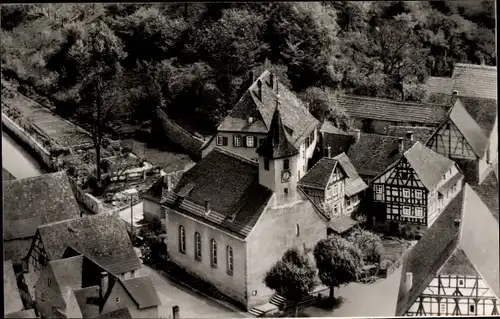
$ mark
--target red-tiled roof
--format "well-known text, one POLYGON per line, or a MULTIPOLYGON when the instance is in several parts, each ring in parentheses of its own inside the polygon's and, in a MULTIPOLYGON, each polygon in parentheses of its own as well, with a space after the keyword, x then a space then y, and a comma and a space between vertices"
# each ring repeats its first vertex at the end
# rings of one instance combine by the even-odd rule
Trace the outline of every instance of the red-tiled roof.
POLYGON ((256 151, 258 154, 269 159, 276 159, 280 158, 293 156, 299 154, 298 149, 292 144, 290 134, 286 130, 284 126, 281 118, 279 109, 277 107, 272 117, 271 125, 267 137, 262 145, 259 146, 256 151))
POLYGON ((429 284, 436 275, 451 270, 469 273, 474 269, 467 267, 468 263, 472 264, 488 285, 498 297, 500 293, 499 268, 499 232, 498 223, 494 219, 489 210, 470 186, 467 183, 457 196, 452 200, 419 242, 411 250, 405 259, 403 265, 396 314, 398 316, 404 315, 416 299, 429 284), (413 276, 413 286, 407 293, 403 289, 407 272, 411 272, 413 276), (460 221, 459 225, 455 224, 458 219, 460 221), (469 262, 464 262, 466 257, 469 262))
POLYGON ((142 265, 135 252, 124 224, 119 217, 112 214, 99 214, 101 215, 87 216, 62 222, 54 223, 42 226, 38 230, 42 239, 44 247, 50 260, 55 260, 61 258, 68 245, 97 263, 111 273, 115 275, 130 271, 139 269, 142 265))
POLYGON ((337 103, 346 110, 349 115, 354 118, 362 118, 398 122, 413 122, 434 125, 439 124, 445 115, 446 111, 446 107, 441 105, 424 103, 404 102, 378 98, 360 96, 344 95, 337 96, 337 103))
POLYGON ((254 82, 245 92, 242 97, 228 115, 218 127, 218 131, 257 132, 266 133, 269 129, 271 125, 271 121, 276 105, 276 99, 280 101, 279 109, 285 125, 289 127, 293 130, 292 138, 291 142, 296 146, 300 145, 305 139, 317 126, 319 122, 312 116, 302 102, 275 77, 271 88, 270 72, 266 70, 254 82), (258 84, 259 80, 261 84, 261 99, 258 95, 258 84), (249 124, 248 117, 252 117, 255 120, 249 124))
POLYGON ((453 86, 453 90, 457 91, 459 96, 479 97, 482 98, 497 99, 497 67, 489 66, 466 64, 462 64, 455 64, 452 78, 454 83, 453 86))
POLYGON ((248 235, 264 210, 273 193, 265 187, 260 185, 258 179, 258 164, 241 156, 219 148, 215 148, 210 153, 184 174, 175 189, 163 199, 163 204, 170 208, 199 220, 213 225, 243 238, 248 235), (189 186, 193 188, 182 198, 177 194, 189 186), (206 214, 204 206, 206 199, 210 200, 210 212, 206 214))
POLYGON ((46 174, 36 177, 7 181, 3 183, 3 196, 4 219, 5 225, 10 227, 4 229, 4 240, 8 240, 33 236, 38 226, 43 224, 75 218, 80 216, 80 211, 67 176, 65 172, 56 172, 58 173, 46 174))

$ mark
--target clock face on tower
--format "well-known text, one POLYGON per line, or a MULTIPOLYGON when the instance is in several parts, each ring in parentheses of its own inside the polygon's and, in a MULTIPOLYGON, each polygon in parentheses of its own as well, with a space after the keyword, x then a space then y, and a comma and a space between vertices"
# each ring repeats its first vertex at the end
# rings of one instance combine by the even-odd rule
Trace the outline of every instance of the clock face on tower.
POLYGON ((282 182, 284 183, 289 181, 291 176, 291 174, 289 170, 284 170, 282 173, 282 182))

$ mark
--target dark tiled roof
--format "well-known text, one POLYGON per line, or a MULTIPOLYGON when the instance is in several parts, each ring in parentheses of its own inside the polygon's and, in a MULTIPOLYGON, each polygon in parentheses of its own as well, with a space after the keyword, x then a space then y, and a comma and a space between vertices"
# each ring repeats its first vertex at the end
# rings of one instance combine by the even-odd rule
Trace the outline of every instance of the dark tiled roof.
POLYGON ((497 67, 467 64, 455 64, 452 78, 454 82, 453 89, 457 91, 459 96, 479 97, 482 98, 497 99, 497 67))
POLYGON ((15 274, 12 261, 8 260, 9 261, 4 261, 4 272, 3 276, 4 280, 4 313, 7 314, 19 311, 23 309, 23 305, 17 283, 16 275, 15 274))
POLYGON ((457 127, 473 150, 477 156, 481 157, 485 154, 487 147, 488 143, 488 139, 484 132, 479 125, 470 114, 466 109, 459 98, 451 111, 449 116, 452 121, 457 127))
POLYGON ((5 318, 37 318, 36 313, 35 315, 34 309, 31 309, 27 310, 22 310, 14 313, 6 314, 5 313, 5 318))
POLYGON ((316 188, 325 189, 331 176, 331 175, 338 163, 338 161, 332 158, 323 157, 300 179, 299 184, 303 187, 312 187, 316 188))
POLYGON ((84 287, 86 288, 77 289, 73 291, 76 299, 80 308, 81 313, 83 318, 91 318, 95 317, 99 315, 100 305, 99 300, 100 302, 100 290, 99 286, 84 287))
POLYGON ((403 122, 414 122, 438 125, 445 115, 445 107, 441 105, 424 103, 406 102, 397 101, 386 99, 358 96, 346 95, 338 95, 337 100, 339 105, 344 108, 349 115, 354 118, 364 118, 376 120, 403 122))
POLYGON ((101 314, 98 316, 97 316, 93 318, 100 319, 132 319, 132 317, 128 308, 123 308, 109 312, 101 314))
POLYGON ((498 180, 495 175, 493 169, 486 177, 480 185, 473 185, 472 187, 477 194, 490 210, 493 215, 498 222, 499 220, 499 194, 500 190, 498 180))
POLYGON ((467 111, 481 128, 486 136, 489 137, 492 131, 495 121, 497 117, 497 101, 492 99, 479 98, 475 97, 460 97, 459 99, 467 111))
POLYGON ((347 153, 352 144, 355 142, 355 137, 351 135, 339 134, 330 133, 324 132, 323 135, 323 143, 325 150, 325 156, 326 154, 326 148, 330 147, 331 156, 334 157, 342 153, 347 153))
POLYGON ((292 144, 290 135, 286 130, 283 124, 278 108, 277 107, 272 117, 271 125, 267 137, 262 145, 257 148, 256 152, 260 155, 270 159, 274 159, 292 156, 299 154, 298 149, 292 144))
POLYGON ((157 306, 161 304, 157 293, 149 276, 144 276, 140 277, 137 277, 122 281, 123 286, 136 302, 138 304, 138 308, 141 309, 157 306))
POLYGON ((101 215, 87 216, 67 221, 49 224, 39 227, 39 231, 46 251, 50 260, 53 260, 61 258, 67 246, 69 245, 101 266, 111 273, 115 275, 130 271, 140 269, 141 263, 135 252, 124 224, 119 217, 112 214, 99 214, 101 215))
POLYGON ((346 196, 352 196, 368 188, 368 186, 361 178, 358 174, 355 168, 349 159, 349 158, 344 152, 334 157, 335 160, 337 160, 347 175, 345 182, 345 192, 346 196))
POLYGON ((4 248, 4 260, 11 260, 14 262, 19 262, 27 256, 33 240, 31 237, 27 239, 18 239, 5 241, 3 242, 4 248))
POLYGON ((431 76, 427 79, 426 83, 427 89, 427 93, 430 94, 436 93, 441 94, 451 95, 453 90, 453 81, 451 78, 445 77, 439 77, 431 76))
POLYGON ((349 230, 357 224, 357 221, 346 215, 340 215, 340 216, 333 219, 328 223, 328 226, 338 234, 342 234, 349 230))
POLYGON ((37 227, 43 224, 71 219, 80 216, 80 211, 67 176, 65 172, 52 173, 30 178, 8 181, 3 183, 4 199, 3 197, 4 224, 9 227, 4 229, 4 240, 8 240, 32 236, 34 235, 37 227))
POLYGON ((15 180, 15 177, 9 172, 4 168, 2 168, 2 180, 3 182, 11 180, 15 180))
POLYGON ((266 70, 259 77, 245 92, 242 97, 228 115, 218 127, 218 131, 233 131, 256 132, 266 133, 269 129, 271 125, 271 120, 276 106, 276 102, 278 94, 280 103, 279 109, 282 116, 284 124, 293 130, 292 138, 291 142, 296 146, 300 145, 305 138, 317 127, 318 122, 309 112, 302 102, 275 77, 273 87, 270 86, 270 72, 266 70), (262 84, 262 100, 257 96, 258 88, 257 82, 260 80, 262 84), (253 117, 255 120, 252 124, 248 124, 248 117, 253 117))
POLYGON ((425 144, 433 134, 435 132, 435 128, 424 127, 402 126, 387 126, 385 130, 385 134, 390 136, 406 138, 407 133, 410 132, 413 134, 413 139, 420 142, 425 144))
POLYGON ((421 142, 416 142, 409 150, 404 153, 404 156, 416 173, 424 185, 429 190, 433 190, 441 180, 443 176, 449 169, 455 165, 453 161, 433 151, 425 146, 421 142))
MULTIPOLYGON (((391 136, 372 134, 360 133, 360 139, 349 148, 347 155, 356 169, 359 175, 364 176, 370 176, 374 177, 384 171, 389 166, 402 157, 403 153, 400 150, 400 139, 391 136)), ((403 151, 407 150, 417 142, 403 139, 404 148, 403 151)))
POLYGON ((350 134, 343 131, 335 126, 330 122, 325 120, 322 124, 320 128, 320 132, 333 134, 344 135, 350 136, 350 134))
POLYGON ((166 206, 179 212, 190 216, 201 221, 206 222, 244 238, 248 235, 262 213, 272 195, 272 191, 259 184, 258 177, 258 164, 238 155, 216 147, 210 153, 184 174, 173 192, 168 194, 163 202, 166 206), (182 199, 177 193, 189 186, 192 190, 182 199), (210 199, 210 211, 207 215, 204 209, 205 199, 210 199))
POLYGON ((54 260, 49 263, 56 280, 60 288, 66 287, 70 287, 73 289, 77 289, 81 288, 82 284, 83 264, 83 260, 84 256, 78 256, 62 259, 54 260))
POLYGON ((404 314, 437 274, 452 270, 456 271, 460 270, 468 274, 474 270, 464 262, 464 255, 483 278, 496 295, 500 296, 499 267, 499 237, 498 224, 482 201, 467 183, 456 197, 451 201, 435 222, 410 252, 404 260, 401 278, 396 315, 400 316, 404 314), (408 293, 404 293, 403 288, 407 271, 413 273, 413 285, 408 293), (458 227, 455 223, 456 219, 461 220, 458 227))

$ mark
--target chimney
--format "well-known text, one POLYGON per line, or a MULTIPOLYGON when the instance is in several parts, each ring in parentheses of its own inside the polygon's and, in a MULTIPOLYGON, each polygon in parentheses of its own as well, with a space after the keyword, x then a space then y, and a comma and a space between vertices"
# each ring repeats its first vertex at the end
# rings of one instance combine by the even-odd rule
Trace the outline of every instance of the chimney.
POLYGON ((205 199, 205 212, 207 215, 210 211, 210 199, 205 199))
POLYGON ((172 308, 173 314, 173 319, 179 319, 179 306, 175 305, 177 306, 173 306, 172 308))
POLYGON ((164 176, 164 187, 165 187, 167 191, 171 189, 171 175, 168 174, 164 176))
POLYGON ((454 221, 455 227, 459 227, 461 222, 461 219, 455 219, 454 221))
POLYGON ((101 298, 105 298, 104 297, 107 292, 109 285, 109 277, 107 272, 104 271, 100 273, 101 281, 100 290, 101 298))
POLYGON ((355 139, 356 137, 356 142, 360 140, 361 130, 359 129, 355 129, 354 131, 356 134, 355 139))
POLYGON ((274 74, 271 72, 269 75, 269 79, 270 83, 269 84, 272 89, 274 85, 274 74))
POLYGON ((412 131, 408 131, 406 134, 407 139, 411 141, 413 141, 413 133, 412 131))
POLYGON ((261 80, 258 80, 257 83, 258 90, 257 95, 260 101, 262 102, 262 84, 261 80))
POLYGON ((250 71, 248 76, 248 80, 251 86, 251 83, 252 85, 255 80, 254 73, 253 71, 250 71))
POLYGON ((254 118, 252 117, 248 117, 248 124, 252 124, 254 122, 254 118))
POLYGON ((329 158, 333 157, 331 155, 331 147, 329 146, 328 145, 326 149, 327 153, 327 157, 329 158))
POLYGON ((399 142, 399 147, 400 153, 404 153, 404 139, 402 138, 398 138, 399 142))
POLYGON ((452 94, 453 92, 453 96, 457 96, 458 94, 458 90, 453 90, 452 94))
POLYGON ((407 293, 411 290, 413 282, 413 276, 412 272, 406 272, 406 278, 404 287, 405 289, 405 293, 407 293))

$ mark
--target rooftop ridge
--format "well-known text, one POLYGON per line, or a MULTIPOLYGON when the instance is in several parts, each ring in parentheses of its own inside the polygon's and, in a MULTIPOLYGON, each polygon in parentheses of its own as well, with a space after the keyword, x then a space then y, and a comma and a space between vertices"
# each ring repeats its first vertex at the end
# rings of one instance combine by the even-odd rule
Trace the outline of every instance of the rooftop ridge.
MULTIPOLYGON (((247 91, 251 92, 255 87, 259 79, 260 80, 263 82, 264 82, 264 77, 271 73, 271 72, 266 69, 256 78, 248 88, 247 91)), ((278 80, 277 78, 276 80, 278 80)))
POLYGON ((453 66, 456 67, 464 67, 469 68, 484 69, 495 70, 498 68, 495 66, 484 65, 476 64, 458 63, 457 63, 453 66))
POLYGON ((85 258, 87 257, 82 254, 74 256, 65 258, 57 259, 49 261, 50 264, 57 264, 67 262, 69 260, 83 259, 85 256, 85 258))
POLYGON ((397 101, 392 99, 375 97, 346 94, 340 94, 337 96, 341 97, 345 97, 358 99, 363 100, 379 101, 394 104, 405 106, 424 106, 428 107, 433 106, 438 106, 445 107, 448 105, 444 104, 433 103, 421 102, 397 101))
POLYGON ((239 160, 248 164, 250 164, 256 167, 258 167, 258 163, 252 160, 241 155, 226 149, 217 146, 212 150, 216 151, 215 150, 221 153, 235 158, 239 160))

